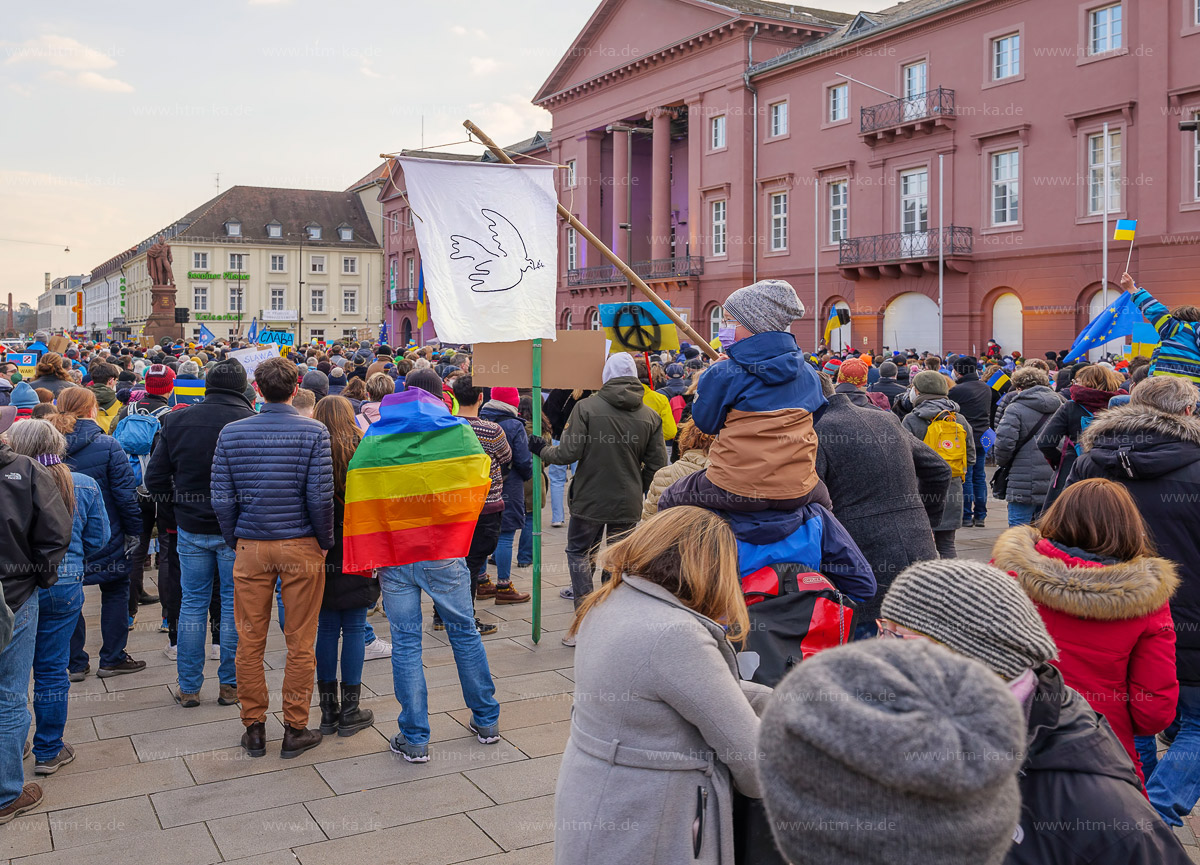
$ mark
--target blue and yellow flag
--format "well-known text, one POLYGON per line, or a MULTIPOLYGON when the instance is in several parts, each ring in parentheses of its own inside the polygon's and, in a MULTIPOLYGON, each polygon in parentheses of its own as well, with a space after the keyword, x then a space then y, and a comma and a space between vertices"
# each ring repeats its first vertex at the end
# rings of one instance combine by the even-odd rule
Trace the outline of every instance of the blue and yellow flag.
POLYGON ((838 310, 836 305, 831 308, 828 320, 824 330, 823 341, 828 346, 832 332, 839 324, 838 310))
POLYGON ((425 292, 425 286, 422 266, 419 270, 417 296, 417 309, 416 307, 418 329, 422 328, 429 318, 427 298, 425 292))
POLYGON ((1131 335, 1136 324, 1142 320, 1141 313, 1132 301, 1132 294, 1123 291, 1120 296, 1104 310, 1079 334, 1067 355, 1063 360, 1064 364, 1072 363, 1080 358, 1089 350, 1103 345, 1111 341, 1131 335))
POLYGON ((988 385, 993 389, 999 391, 1010 381, 1010 377, 1001 369, 995 372, 987 381, 988 385))
POLYGON ((611 348, 612 354, 627 351, 643 352, 681 349, 676 325, 666 314, 650 301, 636 301, 621 303, 599 304, 598 308, 601 327, 612 344, 611 348))
POLYGON ((1119 219, 1116 223, 1113 240, 1123 240, 1134 241, 1137 224, 1137 219, 1119 219))

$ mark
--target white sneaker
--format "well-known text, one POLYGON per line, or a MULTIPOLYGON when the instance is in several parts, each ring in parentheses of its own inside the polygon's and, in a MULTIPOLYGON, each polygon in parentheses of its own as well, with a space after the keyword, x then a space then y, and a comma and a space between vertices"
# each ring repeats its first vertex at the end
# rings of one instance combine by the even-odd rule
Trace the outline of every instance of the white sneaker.
POLYGON ((378 637, 374 641, 366 645, 364 653, 364 660, 387 658, 392 657, 392 644, 378 637))
POLYGON ((177 646, 170 645, 163 650, 164 655, 169 659, 173 661, 177 660, 177 646))
POLYGON ((218 644, 210 644, 209 647, 208 658, 219 661, 221 658, 221 646, 218 644))

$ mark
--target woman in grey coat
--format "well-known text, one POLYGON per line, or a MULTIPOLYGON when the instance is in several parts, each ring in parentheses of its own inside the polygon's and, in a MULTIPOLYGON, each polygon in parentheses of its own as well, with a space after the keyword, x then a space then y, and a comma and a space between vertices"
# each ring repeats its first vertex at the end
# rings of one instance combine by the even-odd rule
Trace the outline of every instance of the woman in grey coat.
MULTIPOLYGON (((915 375, 909 397, 914 409, 903 418, 903 427, 923 441, 930 423, 941 412, 954 412, 957 423, 966 432, 967 469, 975 463, 976 453, 971 425, 962 416, 960 407, 947 396, 949 387, 945 376, 932 370, 925 370, 915 375)), ((955 533, 962 524, 963 478, 951 476, 942 520, 933 527, 935 545, 941 558, 956 558, 955 533)))
POLYGON ((613 578, 583 601, 569 635, 577 634, 574 704, 570 735, 559 773, 555 801, 555 861, 561 865, 660 865, 667 863, 733 863, 733 787, 746 796, 761 797, 755 767, 758 716, 772 689, 740 679, 732 639, 747 633, 748 617, 738 578, 736 546, 732 532, 716 514, 691 506, 663 510, 603 554, 603 567, 613 578))
POLYGON ((1063 398, 1049 387, 1049 376, 1038 368, 1022 367, 1014 372, 1011 380, 1014 393, 996 427, 995 457, 998 466, 1011 464, 1005 498, 1008 504, 1009 527, 1030 524, 1036 518, 1049 489, 1054 471, 1037 446, 1036 434, 1063 404, 1063 398), (1021 448, 1014 454, 1019 443, 1021 448))

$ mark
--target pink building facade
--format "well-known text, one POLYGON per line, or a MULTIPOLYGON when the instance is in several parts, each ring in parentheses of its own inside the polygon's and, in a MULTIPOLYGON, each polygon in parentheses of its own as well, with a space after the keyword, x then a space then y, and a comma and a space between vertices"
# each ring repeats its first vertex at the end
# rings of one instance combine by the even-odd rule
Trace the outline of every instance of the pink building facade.
MULTIPOLYGON (((1168 304, 1196 302, 1196 269, 1200 262, 1200 138, 1178 125, 1200 113, 1200 2, 1194 0, 1053 2, 1034 0, 914 0, 880 13, 850 16, 782 4, 693 0, 605 0, 534 99, 554 115, 549 157, 569 167, 560 173, 560 201, 627 260, 707 337, 715 332, 724 296, 757 278, 782 278, 794 284, 809 312, 794 328, 801 345, 813 347, 834 305, 849 308, 852 322, 831 334, 833 347, 979 351, 989 338, 1030 355, 1065 347, 1114 291, 1129 245, 1110 241, 1106 289, 1102 269, 1103 223, 1125 217, 1139 220, 1131 271, 1168 304)), ((597 304, 626 297, 626 284, 564 224, 560 247, 559 327, 595 327, 597 304)))

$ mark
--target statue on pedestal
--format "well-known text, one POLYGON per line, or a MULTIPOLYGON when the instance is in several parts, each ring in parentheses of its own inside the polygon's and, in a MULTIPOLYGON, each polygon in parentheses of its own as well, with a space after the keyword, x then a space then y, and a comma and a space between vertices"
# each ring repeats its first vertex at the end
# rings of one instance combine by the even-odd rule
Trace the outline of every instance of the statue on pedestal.
POLYGON ((147 252, 147 270, 154 286, 174 286, 174 282, 172 269, 173 259, 170 245, 165 242, 163 235, 159 235, 155 242, 147 252))

